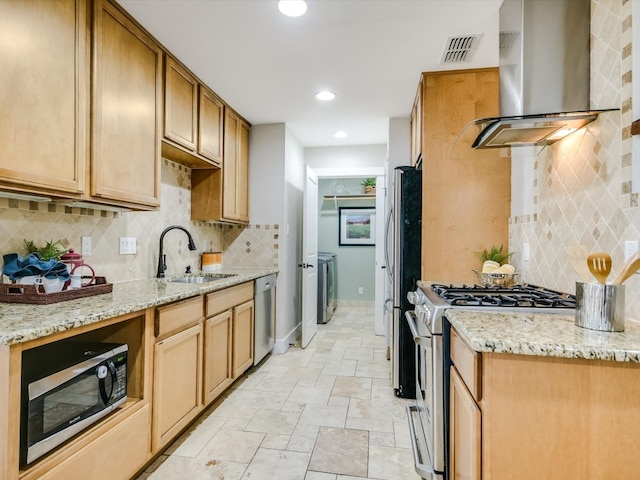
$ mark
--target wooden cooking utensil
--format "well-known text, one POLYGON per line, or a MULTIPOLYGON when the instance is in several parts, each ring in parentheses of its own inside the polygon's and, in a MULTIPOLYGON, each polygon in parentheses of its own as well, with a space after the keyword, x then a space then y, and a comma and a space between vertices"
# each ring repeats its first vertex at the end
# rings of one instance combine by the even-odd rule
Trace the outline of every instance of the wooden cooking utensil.
POLYGON ((609 254, 602 252, 599 252, 588 255, 587 259, 587 265, 591 273, 600 284, 604 284, 611 271, 612 261, 609 254))
POLYGON ((615 285, 621 285, 625 281, 632 275, 640 269, 640 258, 637 254, 630 257, 624 265, 619 273, 616 277, 613 283, 615 285))
POLYGON ((586 283, 590 281, 590 273, 586 261, 588 254, 588 250, 586 246, 582 245, 577 245, 573 246, 568 246, 567 251, 571 264, 578 275, 581 281, 586 283))

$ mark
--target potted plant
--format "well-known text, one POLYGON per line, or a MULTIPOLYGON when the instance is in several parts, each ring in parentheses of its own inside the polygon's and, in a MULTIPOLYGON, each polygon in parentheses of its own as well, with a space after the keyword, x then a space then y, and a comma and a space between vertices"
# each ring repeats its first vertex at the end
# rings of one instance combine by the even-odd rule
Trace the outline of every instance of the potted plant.
POLYGON ((364 188, 364 193, 367 194, 371 194, 375 193, 376 189, 376 179, 372 177, 373 178, 365 178, 363 182, 361 184, 364 188))
POLYGON ((52 241, 46 242, 45 247, 37 247, 33 241, 29 240, 24 240, 25 245, 29 254, 37 254, 40 260, 45 261, 53 259, 59 261, 62 255, 68 251, 61 245, 60 241, 52 241))
POLYGON ((505 264, 513 254, 515 252, 503 252, 503 246, 492 245, 490 250, 484 249, 476 254, 480 259, 483 263, 488 260, 494 261, 501 265, 505 264))

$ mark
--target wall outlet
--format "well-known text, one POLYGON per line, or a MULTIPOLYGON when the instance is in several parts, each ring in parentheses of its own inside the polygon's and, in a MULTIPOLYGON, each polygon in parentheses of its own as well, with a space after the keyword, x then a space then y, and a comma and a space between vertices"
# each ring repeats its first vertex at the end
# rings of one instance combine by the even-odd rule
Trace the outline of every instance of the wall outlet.
POLYGON ((84 256, 90 256, 92 253, 92 238, 89 236, 82 236, 81 239, 81 254, 84 256))
POLYGON ((529 262, 530 260, 530 245, 528 242, 524 242, 523 245, 522 261, 525 262, 529 262))
POLYGON ((635 241, 625 241, 624 244, 624 261, 625 261, 638 252, 639 245, 637 240, 633 240, 635 241))
POLYGON ((135 237, 120 237, 120 246, 119 253, 122 255, 127 255, 136 254, 137 244, 135 237))
POLYGON ((358 287, 358 294, 362 295, 364 293, 363 291, 363 287, 358 287))

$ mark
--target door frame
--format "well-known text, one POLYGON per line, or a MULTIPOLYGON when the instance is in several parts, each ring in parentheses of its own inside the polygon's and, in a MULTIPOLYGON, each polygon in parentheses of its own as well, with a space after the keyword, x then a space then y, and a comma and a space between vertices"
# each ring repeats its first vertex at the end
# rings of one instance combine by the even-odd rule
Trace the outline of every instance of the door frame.
MULTIPOLYGON (((386 189, 386 174, 385 167, 380 167, 352 167, 312 168, 319 180, 323 178, 376 177, 378 181, 376 187, 376 218, 384 219, 386 215, 385 203, 389 201, 386 189)), ((375 279, 375 293, 374 298, 375 320, 375 331, 376 335, 385 335, 384 314, 384 287, 386 280, 386 265, 384 265, 384 244, 376 240, 375 251, 376 266, 375 279)), ((375 223, 382 234, 382 236, 376 235, 376 239, 380 238, 384 238, 384 221, 375 223)))

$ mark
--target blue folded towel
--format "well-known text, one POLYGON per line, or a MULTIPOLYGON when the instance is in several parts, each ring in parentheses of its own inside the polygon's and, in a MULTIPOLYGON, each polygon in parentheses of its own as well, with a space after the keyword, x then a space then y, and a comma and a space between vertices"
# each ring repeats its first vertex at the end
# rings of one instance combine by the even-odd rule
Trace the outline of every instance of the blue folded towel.
POLYGON ((37 254, 29 254, 25 259, 14 253, 3 255, 4 263, 2 273, 10 278, 10 280, 15 280, 26 276, 30 276, 34 275, 38 276, 42 275, 46 278, 57 278, 64 281, 69 280, 69 274, 66 265, 59 261, 53 259, 46 261, 40 260, 37 254))

